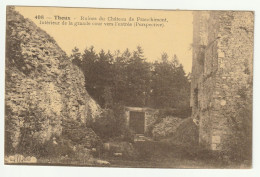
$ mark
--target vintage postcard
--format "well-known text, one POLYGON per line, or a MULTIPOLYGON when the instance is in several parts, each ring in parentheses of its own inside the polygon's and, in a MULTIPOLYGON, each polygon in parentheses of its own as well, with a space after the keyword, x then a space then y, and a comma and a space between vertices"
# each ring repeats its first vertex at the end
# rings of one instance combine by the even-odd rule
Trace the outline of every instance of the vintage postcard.
POLYGON ((6 6, 6 47, 5 70, 5 148, 4 161, 5 165, 38 165, 151 168, 233 168, 237 169, 252 168, 252 119, 253 73, 254 11, 194 11, 80 8, 57 7, 6 6))

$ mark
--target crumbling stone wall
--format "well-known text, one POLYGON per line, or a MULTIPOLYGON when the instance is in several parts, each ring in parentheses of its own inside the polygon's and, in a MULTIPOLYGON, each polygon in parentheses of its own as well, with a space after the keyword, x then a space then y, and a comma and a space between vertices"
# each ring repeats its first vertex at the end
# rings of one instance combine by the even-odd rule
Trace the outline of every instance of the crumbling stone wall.
POLYGON ((21 130, 25 128, 31 129, 32 123, 35 129, 38 126, 31 138, 37 142, 42 143, 54 136, 59 136, 62 131, 62 121, 68 119, 73 119, 85 124, 87 119, 94 119, 100 114, 101 110, 99 106, 87 93, 84 86, 85 79, 83 74, 78 67, 73 65, 65 53, 57 44, 54 39, 28 19, 26 19, 11 7, 7 7, 7 14, 6 51, 6 67, 5 104, 6 108, 5 115, 6 124, 5 128, 6 132, 6 143, 15 149, 21 142, 21 130), (34 118, 38 124, 33 123, 34 118))
POLYGON ((160 121, 160 122, 154 125, 152 129, 152 136, 157 139, 160 138, 165 138, 173 136, 173 135, 176 131, 176 130, 183 121, 183 119, 181 118, 169 116, 168 116, 164 118, 160 121))
POLYGON ((253 54, 253 39, 254 17, 253 12, 223 11, 195 11, 193 23, 193 53, 191 85, 191 97, 192 117, 199 127, 199 140, 201 145, 209 149, 216 150, 229 150, 235 142, 239 146, 238 140, 234 141, 235 133, 243 131, 247 127, 242 123, 246 121, 251 122, 251 114, 241 115, 246 109, 252 111, 252 78, 253 72, 252 68, 253 54))

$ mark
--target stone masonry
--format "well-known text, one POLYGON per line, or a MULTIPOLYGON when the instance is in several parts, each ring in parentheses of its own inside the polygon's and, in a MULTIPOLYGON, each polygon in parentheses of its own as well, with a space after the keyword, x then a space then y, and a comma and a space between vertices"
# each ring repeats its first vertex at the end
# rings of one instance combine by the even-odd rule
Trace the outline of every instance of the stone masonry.
POLYGON ((38 142, 42 143, 48 140, 53 136, 59 136, 62 131, 62 122, 67 119, 77 120, 85 125, 88 119, 95 119, 101 112, 100 106, 90 97, 85 88, 85 81, 84 76, 81 70, 70 62, 68 57, 65 53, 58 45, 54 39, 28 19, 25 19, 22 15, 15 11, 14 7, 7 8, 6 60, 5 104, 6 108, 5 114, 6 126, 6 143, 10 143, 10 146, 16 149, 21 141, 21 130, 31 125, 24 120, 27 118, 28 122, 35 119, 40 123, 38 130, 35 130, 33 137, 38 142))
MULTIPOLYGON (((253 67, 253 52, 254 16, 254 12, 236 11, 195 11, 193 15, 193 57, 192 66, 191 89, 191 103, 193 120, 199 127, 199 140, 201 145, 207 149, 216 150, 228 150, 233 142, 230 138, 234 133, 234 127, 242 122, 241 113, 246 106, 252 107, 252 89, 253 67)), ((250 114, 245 118, 251 121, 250 114)))
POLYGON ((125 107, 125 114, 126 122, 126 126, 129 127, 130 114, 131 110, 133 112, 144 112, 144 132, 145 134, 148 133, 149 129, 153 126, 155 122, 158 118, 158 110, 150 108, 133 107, 125 107))

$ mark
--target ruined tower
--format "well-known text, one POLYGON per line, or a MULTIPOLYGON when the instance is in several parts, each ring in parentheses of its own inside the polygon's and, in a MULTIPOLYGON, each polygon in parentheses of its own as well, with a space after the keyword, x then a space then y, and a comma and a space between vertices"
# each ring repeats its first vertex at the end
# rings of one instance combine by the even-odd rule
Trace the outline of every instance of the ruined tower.
POLYGON ((253 12, 223 11, 195 11, 193 15, 193 55, 192 66, 191 89, 191 103, 193 120, 199 127, 199 140, 201 145, 207 149, 216 150, 228 150, 235 146, 239 146, 239 142, 244 138, 250 140, 252 107, 253 49, 253 44, 254 16, 253 12))

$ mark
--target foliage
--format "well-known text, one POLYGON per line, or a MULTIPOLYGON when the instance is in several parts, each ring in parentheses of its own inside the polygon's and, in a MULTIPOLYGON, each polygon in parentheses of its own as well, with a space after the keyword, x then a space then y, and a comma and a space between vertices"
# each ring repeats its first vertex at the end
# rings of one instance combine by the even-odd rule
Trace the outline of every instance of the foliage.
POLYGON ((118 105, 131 106, 161 108, 181 108, 188 109, 189 107, 190 84, 189 79, 186 75, 181 64, 180 65, 176 54, 171 60, 166 53, 162 53, 161 62, 154 62, 156 63, 147 62, 141 47, 139 46, 132 52, 127 49, 123 52, 117 51, 112 55, 110 51, 106 52, 102 50, 97 54, 93 46, 89 48, 86 48, 81 55, 76 47, 73 49, 71 57, 73 63, 81 68, 85 76, 85 87, 88 92, 103 108, 110 109, 116 104, 118 105))
POLYGON ((123 107, 119 105, 117 105, 112 108, 114 109, 108 109, 104 110, 100 116, 96 119, 94 121, 88 122, 88 124, 95 132, 101 139, 105 140, 122 135, 124 131, 125 125, 125 120, 123 114, 123 107))
POLYGON ((5 105, 5 154, 12 154, 15 150, 12 144, 11 135, 12 137, 12 125, 16 123, 15 122, 12 118, 13 115, 11 110, 10 106, 5 105))
POLYGON ((171 108, 167 108, 161 109, 159 111, 159 115, 157 116, 162 117, 164 118, 169 116, 172 117, 186 118, 190 116, 191 114, 191 110, 192 112, 191 108, 187 108, 186 107, 182 108, 176 109, 171 108))
POLYGON ((94 131, 93 130, 82 123, 78 121, 71 119, 64 119, 62 124, 63 130, 62 128, 62 133, 61 138, 66 140, 70 140, 73 145, 81 145, 85 147, 86 148, 94 148, 100 145, 101 141, 94 131))
POLYGON ((47 157, 52 158, 64 156, 72 157, 76 154, 75 153, 73 150, 73 146, 70 140, 63 139, 59 137, 57 139, 53 137, 51 139, 41 144, 39 144, 37 145, 39 150, 37 154, 35 154, 37 157, 42 158, 40 157, 49 158, 47 157), (58 144, 54 143, 54 138, 57 143, 58 144))
POLYGON ((197 146, 199 142, 199 130, 198 126, 194 123, 192 118, 187 118, 185 119, 184 119, 176 129, 176 130, 171 138, 172 142, 172 143, 182 145, 193 146, 197 146))
POLYGON ((135 134, 136 133, 132 130, 128 128, 125 128, 123 131, 123 137, 122 141, 131 142, 131 143, 134 142, 135 134))
POLYGON ((117 51, 112 54, 110 51, 106 52, 102 50, 98 53, 95 51, 93 46, 90 47, 85 49, 83 53, 80 53, 78 48, 75 47, 72 51, 71 59, 74 64, 80 67, 84 74, 85 78, 85 87, 88 92, 105 110, 100 117, 93 121, 87 124, 103 139, 107 139, 119 136, 121 135, 130 141, 133 138, 131 132, 125 129, 123 106, 151 107, 155 108, 164 109, 163 114, 167 116, 189 117, 191 112, 189 106, 190 82, 183 69, 183 66, 180 64, 176 55, 171 60, 166 52, 161 55, 161 62, 154 62, 156 63, 147 62, 142 48, 139 46, 133 51, 127 49, 123 52, 117 51))
POLYGON ((51 118, 44 114, 43 115, 44 111, 32 105, 29 105, 28 109, 24 111, 20 114, 21 118, 20 123, 21 121, 22 126, 17 124, 17 121, 12 117, 14 116, 11 109, 7 105, 5 115, 6 113, 6 120, 5 141, 7 142, 5 145, 5 153, 10 154, 17 153, 25 155, 33 155, 37 157, 55 157, 68 156, 72 157, 74 154, 73 147, 80 145, 84 146, 85 148, 89 148, 96 147, 100 145, 101 141, 97 135, 92 130, 82 123, 72 119, 67 119, 63 120, 62 127, 62 135, 58 134, 46 132, 46 128, 48 129, 52 126, 45 122, 51 122, 52 118, 51 118), (15 149, 11 142, 12 134, 15 128, 19 129, 20 135, 18 144, 15 149), (42 135, 51 136, 48 138, 42 135), (13 126, 17 125, 17 128, 13 126))
MULTIPOLYGON (((238 87, 237 92, 240 97, 235 100, 232 106, 232 110, 235 110, 235 112, 231 111, 227 112, 226 113, 228 120, 228 122, 232 132, 233 133, 229 135, 229 139, 232 140, 228 145, 231 149, 228 149, 228 153, 231 159, 237 161, 241 161, 246 160, 251 161, 252 157, 252 95, 249 93, 252 93, 250 89, 252 89, 252 88, 244 86, 244 87, 239 88, 238 87)), ((249 84, 251 86, 252 84, 253 83, 249 84)))

